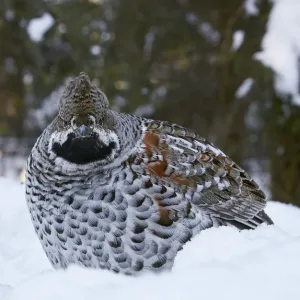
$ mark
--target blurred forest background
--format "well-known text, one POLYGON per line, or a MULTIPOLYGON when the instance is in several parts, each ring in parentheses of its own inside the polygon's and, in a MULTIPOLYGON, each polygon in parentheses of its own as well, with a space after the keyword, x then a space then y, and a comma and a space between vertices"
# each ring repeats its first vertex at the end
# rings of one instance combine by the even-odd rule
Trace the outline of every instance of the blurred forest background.
POLYGON ((0 176, 18 177, 24 168, 26 157, 37 137, 55 114, 59 97, 66 81, 84 70, 107 95, 113 109, 152 118, 167 120, 193 129, 213 142, 252 174, 264 179, 272 199, 300 205, 300 109, 289 95, 275 92, 274 73, 253 56, 260 51, 273 3, 267 0, 88 0, 56 0, 51 1, 33 0, 1 0, 0 8, 0 176))

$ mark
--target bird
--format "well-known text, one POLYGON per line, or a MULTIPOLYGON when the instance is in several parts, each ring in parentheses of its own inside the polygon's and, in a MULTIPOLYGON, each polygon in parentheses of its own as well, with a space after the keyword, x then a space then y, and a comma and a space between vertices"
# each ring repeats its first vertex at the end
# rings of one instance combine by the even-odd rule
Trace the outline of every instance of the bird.
POLYGON ((109 270, 115 273, 133 275, 171 270, 178 252, 190 241, 204 230, 212 227, 227 226, 235 227, 239 230, 254 229, 262 224, 274 224, 265 212, 266 196, 254 180, 230 158, 210 142, 193 131, 176 124, 165 121, 154 120, 118 112, 110 109, 108 99, 104 92, 94 85, 86 73, 82 72, 67 83, 59 100, 58 113, 36 141, 27 160, 25 187, 26 200, 34 229, 48 258, 55 269, 65 269, 72 265, 77 265, 88 268, 109 270))

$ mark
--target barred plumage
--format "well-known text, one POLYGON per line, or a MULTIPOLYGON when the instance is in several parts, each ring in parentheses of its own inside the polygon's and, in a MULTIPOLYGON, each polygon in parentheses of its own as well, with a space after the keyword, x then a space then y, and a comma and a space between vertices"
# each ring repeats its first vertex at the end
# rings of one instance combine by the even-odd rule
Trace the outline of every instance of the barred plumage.
POLYGON ((65 268, 70 264, 78 264, 87 267, 108 269, 118 273, 135 274, 143 270, 158 271, 171 268, 177 253, 187 242, 202 230, 213 226, 232 225, 240 229, 256 228, 261 223, 273 223, 263 210, 266 204, 265 195, 251 178, 227 156, 213 145, 193 132, 174 124, 146 119, 109 110, 107 97, 92 84, 86 74, 82 73, 67 85, 60 102, 59 113, 52 123, 47 127, 37 141, 28 159, 26 178, 26 198, 35 230, 49 259, 55 268, 65 268))

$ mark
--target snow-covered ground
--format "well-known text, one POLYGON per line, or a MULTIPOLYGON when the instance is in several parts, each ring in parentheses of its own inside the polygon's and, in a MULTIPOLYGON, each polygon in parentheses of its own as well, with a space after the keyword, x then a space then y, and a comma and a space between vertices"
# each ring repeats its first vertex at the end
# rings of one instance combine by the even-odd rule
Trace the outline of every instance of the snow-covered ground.
POLYGON ((226 227, 209 229, 203 232, 185 247, 179 254, 172 272, 156 275, 146 275, 135 278, 112 274, 107 271, 82 269, 74 266, 66 271, 54 271, 47 259, 33 230, 24 198, 24 187, 18 183, 0 177, 0 199, 1 203, 0 216, 0 300, 45 300, 118 299, 131 300, 164 299, 181 300, 185 299, 234 300, 280 300, 284 299, 293 300, 300 300, 299 278, 300 272, 300 209, 291 206, 278 203, 270 202, 267 211, 275 222, 276 226, 262 226, 256 230, 239 232, 235 229, 226 227))

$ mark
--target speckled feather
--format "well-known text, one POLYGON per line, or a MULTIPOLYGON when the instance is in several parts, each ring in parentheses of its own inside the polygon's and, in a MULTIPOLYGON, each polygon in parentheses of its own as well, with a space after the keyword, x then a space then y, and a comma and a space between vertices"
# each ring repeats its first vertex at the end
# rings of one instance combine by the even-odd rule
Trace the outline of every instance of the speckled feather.
POLYGON ((82 73, 68 84, 60 103, 59 114, 38 139, 28 159, 26 178, 26 198, 35 230, 49 259, 55 268, 65 268, 72 263, 87 267, 108 269, 118 273, 133 274, 146 270, 157 271, 171 269, 178 251, 199 232, 210 227, 224 225, 235 226, 240 229, 253 229, 264 222, 269 224, 273 223, 263 210, 266 204, 265 195, 251 178, 227 156, 213 145, 193 132, 174 124, 146 119, 115 112, 109 109, 106 96, 92 84, 86 74, 82 73), (77 148, 68 148, 66 156, 60 156, 70 144, 69 140, 74 131, 74 118, 81 124, 89 125, 89 116, 93 116, 94 123, 91 129, 101 142, 101 147, 97 148, 102 158, 97 160, 93 154, 93 147, 84 146, 86 139, 77 139, 77 148), (86 158, 93 157, 93 161, 81 160, 85 153, 91 153, 86 158), (80 152, 80 163, 76 163, 76 149, 80 152))

